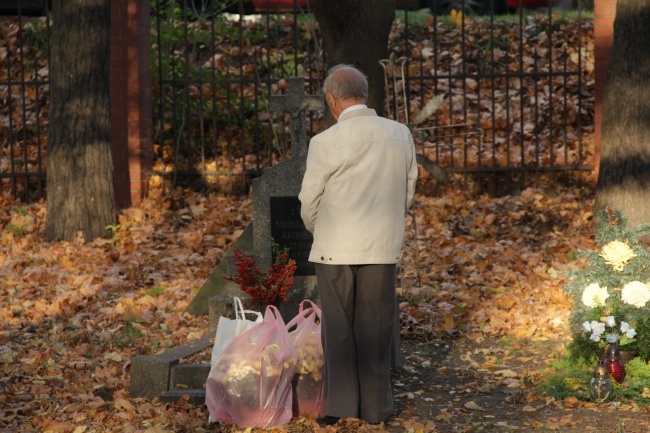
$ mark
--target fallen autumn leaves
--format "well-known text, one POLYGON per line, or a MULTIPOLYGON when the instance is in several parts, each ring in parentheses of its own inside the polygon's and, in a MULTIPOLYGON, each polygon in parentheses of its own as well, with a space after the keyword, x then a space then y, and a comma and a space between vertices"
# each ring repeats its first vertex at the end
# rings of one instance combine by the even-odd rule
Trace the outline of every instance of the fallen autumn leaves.
MULTIPOLYGON (((164 198, 159 192, 139 206, 123 211, 113 240, 45 244, 43 233, 46 211, 44 203, 23 205, 4 198, 1 208, 0 269, 3 290, 0 294, 0 367, 3 392, 0 396, 0 427, 14 431, 82 432, 87 431, 198 431, 219 429, 207 421, 207 409, 182 403, 172 405, 129 398, 130 361, 134 355, 156 353, 202 335, 208 326, 207 317, 192 317, 182 312, 253 214, 250 197, 201 196, 190 191, 178 191, 164 198)), ((569 303, 562 290, 572 251, 592 246, 590 209, 593 200, 587 190, 567 190, 551 194, 528 189, 518 196, 469 198, 454 190, 436 199, 419 195, 416 207, 420 269, 423 287, 413 287, 413 276, 404 275, 402 311, 406 343, 447 339, 461 331, 476 342, 505 337, 562 340, 569 303)), ((291 431, 315 431, 314 420, 300 419, 285 428, 291 431)), ((413 258, 408 247, 404 265, 413 268, 413 258)), ((418 414, 396 422, 402 428, 418 414)), ((441 424, 432 417, 425 422, 441 424)))

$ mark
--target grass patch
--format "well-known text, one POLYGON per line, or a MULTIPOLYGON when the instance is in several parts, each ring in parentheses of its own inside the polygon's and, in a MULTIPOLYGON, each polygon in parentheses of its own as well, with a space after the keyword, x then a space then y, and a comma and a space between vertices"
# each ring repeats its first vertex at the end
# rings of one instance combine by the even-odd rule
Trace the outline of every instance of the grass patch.
MULTIPOLYGON (((538 387, 539 391, 558 400, 574 397, 584 401, 590 401, 591 399, 588 388, 597 360, 590 361, 583 358, 575 359, 568 354, 564 355, 550 362, 544 370, 539 372, 539 377, 543 378, 538 387)), ((650 366, 638 357, 625 364, 626 376, 622 383, 618 384, 612 379, 614 389, 608 401, 627 402, 632 401, 641 406, 650 404, 650 366)))

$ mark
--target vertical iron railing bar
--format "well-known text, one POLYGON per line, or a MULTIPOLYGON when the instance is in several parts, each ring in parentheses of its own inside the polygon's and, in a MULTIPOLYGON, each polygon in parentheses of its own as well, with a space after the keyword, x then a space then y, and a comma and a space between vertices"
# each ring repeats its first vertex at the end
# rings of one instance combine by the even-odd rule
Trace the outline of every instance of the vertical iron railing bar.
MULTIPOLYGON (((491 76, 492 118, 492 129, 491 133, 492 139, 491 141, 492 145, 492 165, 497 166, 496 139, 496 79, 495 75, 496 63, 494 47, 495 43, 494 24, 494 14, 495 16, 494 0, 490 0, 490 36, 491 50, 490 55, 492 78, 491 76)), ((494 195, 496 195, 497 183, 496 175, 493 175, 492 190, 494 195)), ((509 184, 510 179, 506 179, 507 184, 506 186, 509 190, 510 186, 509 184)), ((506 94, 506 101, 508 98, 506 94)))
POLYGON ((26 65, 24 49, 24 42, 25 34, 24 29, 22 26, 22 19, 21 21, 19 50, 20 58, 21 80, 21 99, 22 107, 21 114, 23 119, 22 126, 22 131, 23 143, 22 147, 23 161, 23 169, 24 189, 23 194, 26 200, 29 200, 30 195, 29 190, 29 179, 28 148, 29 144, 27 110, 27 90, 25 68, 26 70, 26 65))
MULTIPOLYGON (((520 166, 525 167, 524 138, 524 124, 525 126, 524 117, 524 92, 526 88, 523 75, 524 69, 524 33, 524 24, 523 7, 521 7, 522 0, 520 0, 519 15, 519 64, 520 86, 519 91, 520 101, 520 132, 519 136, 520 154, 520 166)), ((519 185, 523 190, 522 182, 525 182, 525 174, 520 180, 519 185)))
MULTIPOLYGON (((438 93, 439 86, 438 67, 439 60, 438 55, 439 44, 438 37, 438 30, 437 26, 438 22, 438 18, 437 14, 434 14, 433 25, 433 84, 434 98, 438 93)), ((435 143, 435 162, 440 164, 441 154, 441 149, 438 140, 431 137, 430 138, 435 143)), ((434 115, 434 127, 438 127, 440 124, 440 115, 434 115)), ((422 65, 420 72, 422 77, 421 79, 424 83, 424 68, 422 65)), ((434 10, 437 9, 437 0, 434 0, 434 10)), ((449 89, 449 98, 451 98, 451 89, 449 89)), ((424 108, 424 101, 423 106, 424 108)))
MULTIPOLYGON (((578 56, 578 114, 577 121, 578 125, 579 157, 580 161, 584 160, 583 149, 583 139, 582 116, 582 94, 583 78, 582 55, 583 51, 582 42, 583 23, 582 18, 582 2, 580 2, 578 8, 578 56)), ((594 153, 594 163, 596 160, 596 156, 594 153)), ((595 170, 599 170, 597 166, 595 170)))
POLYGON ((155 132, 154 139, 159 139, 161 149, 163 148, 164 136, 164 97, 163 82, 164 84, 162 61, 163 57, 162 36, 162 32, 161 23, 162 17, 160 13, 160 9, 156 8, 156 19, 158 50, 157 48, 158 54, 158 81, 159 93, 158 108, 159 112, 158 119, 158 132, 155 132))
MULTIPOLYGON (((17 192, 13 156, 14 152, 15 140, 14 130, 13 113, 12 83, 12 81, 8 79, 7 86, 8 95, 7 100, 7 109, 9 114, 8 118, 9 134, 9 149, 11 173, 11 186, 12 194, 15 198, 17 192)), ((9 48, 6 53, 6 57, 7 75, 9 79, 11 77, 11 51, 9 48)))
MULTIPOLYGON (((46 45, 47 53, 47 58, 48 72, 47 81, 48 95, 51 95, 51 77, 49 67, 51 64, 51 39, 52 31, 51 27, 52 23, 52 18, 51 13, 47 12, 46 15, 46 27, 48 40, 46 45)), ((44 175, 40 179, 44 179, 45 187, 47 188, 46 168, 43 167, 41 155, 39 155, 39 173, 42 173, 44 175)), ((46 138, 45 143, 45 154, 47 155, 48 138, 46 138)), ((48 117, 49 115, 49 108, 48 110, 48 117)), ((49 134, 46 135, 49 137, 49 134)))
MULTIPOLYGON (((22 11, 19 3, 18 18, 18 35, 19 33, 18 59, 22 81, 17 84, 18 87, 22 89, 22 94, 21 99, 23 102, 23 111, 24 109, 25 94, 24 75, 24 65, 22 61, 22 56, 23 50, 22 46, 24 34, 24 26, 23 22, 22 11)), ((18 144, 16 131, 13 133, 12 148, 10 156, 13 177, 12 182, 14 187, 13 192, 14 196, 17 196, 18 192, 18 173, 16 169, 16 164, 14 155, 14 151, 18 144)), ((23 114, 23 139, 25 139, 24 135, 26 130, 25 127, 25 118, 23 114)), ((19 111, 19 107, 17 107, 15 111, 19 111)), ((26 143, 23 143, 23 148, 25 147, 26 143)), ((12 99, 10 94, 10 100, 12 99)))
MULTIPOLYGON (((254 105, 256 114, 254 119, 253 128, 253 136, 258 138, 254 141, 257 143, 254 150, 256 163, 256 169, 259 170, 259 161, 261 157, 261 151, 265 146, 259 142, 263 141, 259 139, 262 135, 260 126, 259 115, 258 115, 260 106, 259 103, 259 83, 261 83, 261 78, 259 74, 258 59, 258 54, 256 50, 253 50, 253 58, 255 77, 257 79, 253 85, 254 105)), ((246 159, 244 156, 242 163, 242 169, 246 170, 246 159)))
MULTIPOLYGON (((567 165, 569 164, 568 147, 569 149, 568 134, 568 116, 564 114, 563 119, 564 143, 564 164, 567 165)), ((564 100, 564 113, 568 112, 567 82, 567 76, 565 75, 563 84, 564 100)), ((564 70, 567 71, 568 65, 568 54, 566 46, 564 49, 564 70)), ((568 181, 568 177, 566 177, 564 181, 568 181)))
MULTIPOLYGON (((280 111, 279 115, 281 122, 282 127, 281 130, 281 141, 279 144, 280 157, 282 160, 286 158, 287 153, 291 150, 290 142, 291 138, 286 131, 290 131, 290 120, 287 126, 287 119, 288 117, 286 113, 280 111)), ((283 73, 282 78, 285 78, 286 67, 287 61, 285 58, 283 53, 281 57, 282 61, 280 71, 283 73)))
POLYGON ((230 82, 225 86, 226 92, 226 139, 226 151, 224 156, 227 157, 228 161, 231 161, 233 154, 232 143, 234 140, 233 135, 232 106, 232 88, 230 82))
POLYGON ((35 84, 35 122, 36 120, 35 129, 35 138, 38 170, 36 174, 36 178, 38 181, 38 196, 43 197, 43 178, 38 174, 42 173, 42 138, 41 134, 40 109, 40 87, 42 83, 38 77, 39 66, 36 55, 34 58, 35 84))
MULTIPOLYGON (((318 66, 314 64, 314 53, 310 53, 308 56, 309 76, 308 83, 308 89, 310 94, 322 94, 322 87, 320 83, 318 71, 318 66)), ((318 115, 313 111, 308 111, 309 115, 309 136, 313 136, 315 133, 315 125, 318 121, 318 115)))
MULTIPOLYGON (((418 56, 419 64, 418 76, 417 78, 419 87, 419 91, 420 111, 426 106, 425 95, 425 85, 422 74, 424 66, 423 55, 418 56)), ((420 143, 415 143, 422 146, 422 154, 426 157, 428 157, 424 151, 424 141, 429 138, 423 135, 424 134, 419 134, 420 143)), ((435 89, 432 96, 435 97, 435 89)), ((436 117, 434 112, 433 116, 436 117)))
MULTIPOLYGON (((238 146, 241 153, 241 157, 244 158, 246 154, 246 144, 245 133, 246 129, 244 97, 245 93, 245 85, 242 79, 239 83, 239 110, 237 114, 237 120, 239 128, 238 141, 238 146)), ((239 75, 240 79, 244 77, 244 27, 244 15, 243 13, 239 15, 238 37, 239 36, 238 46, 239 66, 239 75)), ((232 155, 229 161, 230 172, 229 179, 229 184, 231 191, 234 185, 233 168, 235 165, 234 155, 232 155)))
MULTIPOLYGON (((211 69, 210 73, 212 82, 210 83, 212 108, 211 123, 211 135, 212 156, 215 161, 215 171, 218 166, 218 157, 220 153, 218 135, 219 137, 219 128, 217 119, 218 115, 217 92, 217 63, 216 65, 217 55, 216 51, 217 45, 216 31, 217 23, 216 19, 217 15, 215 13, 212 17, 211 35, 210 33, 211 47, 210 52, 212 56, 210 62, 211 69)), ((218 185, 218 176, 215 183, 218 185)))
MULTIPOLYGON (((506 159, 506 167, 511 167, 511 142, 512 132, 513 128, 511 124, 510 109, 510 79, 506 76, 505 83, 505 90, 506 98, 505 96, 506 126, 505 137, 506 159)), ((506 72, 509 71, 510 65, 510 54, 508 50, 505 54, 506 72)))
POLYGON ((549 4, 548 13, 549 24, 547 33, 548 35, 548 74, 549 90, 548 94, 549 100, 548 99, 549 109, 549 118, 548 122, 549 126, 549 135, 548 139, 549 147, 549 156, 550 166, 553 167, 555 154, 554 147, 554 121, 553 116, 554 112, 553 107, 554 83, 553 75, 552 74, 554 65, 553 50, 553 8, 549 4))
POLYGON ((401 63, 402 73, 402 84, 404 96, 404 110, 406 117, 406 121, 407 125, 410 123, 409 118, 410 111, 410 107, 409 98, 406 96, 410 94, 409 80, 405 78, 408 74, 404 75, 404 67, 409 65, 410 53, 410 47, 409 40, 411 39, 411 35, 409 30, 408 21, 409 12, 407 8, 404 12, 405 20, 405 33, 406 37, 404 41, 404 56, 405 60, 401 63))
MULTIPOLYGON (((199 132, 200 159, 199 163, 201 167, 201 171, 206 171, 205 141, 205 134, 204 103, 205 98, 204 93, 204 80, 201 79, 197 86, 199 90, 199 105, 198 109, 199 125, 199 132)), ((189 135, 195 135, 190 133, 189 135)))
POLYGON ((293 17, 294 45, 294 76, 298 76, 298 63, 299 59, 298 52, 298 41, 300 40, 299 35, 298 23, 298 19, 297 8, 298 10, 297 0, 293 0, 293 17))
MULTIPOLYGON (((415 80, 417 80, 417 84, 419 88, 418 93, 418 98, 420 102, 420 110, 422 110, 426 104, 424 97, 424 85, 425 87, 424 81, 422 78, 422 70, 424 67, 424 63, 422 59, 422 54, 417 59, 419 63, 418 68, 418 74, 415 80)), ((421 140, 427 139, 421 135, 418 137, 413 137, 421 140)), ((407 81, 410 83, 411 80, 407 77, 407 81)), ((410 90, 410 85, 409 88, 410 90)))
MULTIPOLYGON (((184 103, 182 107, 181 126, 178 131, 176 138, 175 149, 175 173, 173 183, 174 188, 178 186, 178 173, 180 161, 179 156, 181 144, 186 122, 189 122, 190 118, 189 113, 189 81, 190 77, 189 70, 190 59, 188 55, 188 43, 189 39, 188 34, 188 27, 187 22, 184 18, 187 13, 187 0, 183 0, 181 12, 183 32, 184 49, 183 52, 185 59, 184 71, 185 81, 184 85, 182 86, 184 103)), ((188 167, 192 165, 189 163, 190 159, 189 155, 191 146, 186 146, 188 149, 188 167)))
MULTIPOLYGON (((453 134, 448 137, 450 158, 450 162, 451 168, 455 168, 455 163, 454 152, 455 144, 453 140, 453 134)), ((450 89, 449 106, 450 120, 452 120, 454 111, 453 110, 453 82, 451 78, 449 80, 449 91, 450 89)), ((452 57, 448 55, 449 63, 449 68, 451 71, 452 63, 452 57)))
POLYGON ((267 37, 265 39, 267 53, 266 58, 267 65, 267 70, 269 73, 270 78, 267 82, 267 93, 269 96, 272 92, 272 86, 271 81, 273 78, 273 70, 271 67, 271 18, 270 14, 268 10, 268 1, 265 16, 265 28, 267 37))
MULTIPOLYGON (((461 80, 462 84, 463 110, 463 123, 468 126, 468 113, 467 106, 468 102, 467 93, 467 58, 466 44, 467 38, 466 39, 467 20, 464 12, 461 15, 461 66, 462 74, 465 78, 461 80)), ((467 137, 463 137, 463 167, 468 168, 468 149, 469 143, 467 137)), ((461 0, 462 11, 465 11, 465 0, 461 0)), ((464 178, 465 185, 467 182, 467 175, 464 178)))
POLYGON ((176 187, 178 179, 179 149, 182 131, 184 127, 185 119, 184 115, 181 115, 181 123, 179 127, 177 124, 177 119, 178 109, 177 104, 178 94, 177 96, 178 89, 172 87, 172 117, 173 121, 172 123, 173 127, 172 128, 174 139, 173 143, 174 145, 174 175, 172 181, 172 187, 176 187))
MULTIPOLYGON (((197 79, 202 82, 203 80, 200 72, 197 77, 190 67, 191 61, 198 57, 198 29, 201 23, 201 17, 197 15, 197 20, 194 24, 198 24, 198 26, 191 26, 189 15, 184 15, 184 22, 187 40, 186 44, 186 67, 187 72, 186 95, 187 125, 185 141, 189 144, 187 161, 189 171, 198 171, 195 167, 196 163, 200 164, 201 155, 203 148, 203 141, 201 141, 199 148, 195 134, 192 130, 192 120, 197 117, 202 131, 203 129, 203 105, 202 84, 197 83, 197 79), (193 111, 191 102, 196 98, 190 98, 190 89, 193 83, 200 90, 199 105, 193 111), (190 29, 193 29, 193 35, 190 37, 190 29), (194 153, 198 151, 199 157, 194 153), (189 46, 192 50, 187 50, 189 46)), ((193 3, 190 12, 196 12, 193 3)))
MULTIPOLYGON (((426 102, 425 99, 425 86, 423 78, 423 74, 422 74, 424 66, 423 56, 419 54, 418 58, 419 66, 417 77, 416 78, 419 89, 419 94, 420 110, 424 107, 426 102)), ((407 76, 407 81, 410 83, 411 80, 407 76)), ((435 92, 434 90, 433 96, 435 96, 435 92)), ((410 85, 409 88, 410 90, 410 85)))
MULTIPOLYGON (((267 68, 270 78, 267 82, 267 97, 272 94, 272 80, 275 71, 272 69, 271 62, 271 38, 267 35, 270 35, 272 30, 271 21, 271 16, 269 8, 269 3, 267 0, 266 5, 265 16, 266 32, 267 36, 266 41, 267 51, 267 68)), ((267 143, 265 155, 268 160, 268 165, 273 166, 273 149, 275 136, 274 115, 269 109, 269 121, 271 129, 271 134, 270 143, 267 143)))
MULTIPOLYGON (((541 128, 539 122, 539 88, 540 82, 537 78, 534 82, 534 109, 533 126, 534 124, 533 132, 534 134, 535 158, 534 162, 536 167, 540 167, 540 136, 541 128)), ((534 68, 535 72, 539 72, 539 62, 540 60, 537 48, 534 49, 534 68)), ((539 176, 537 172, 535 174, 535 185, 537 188, 539 181, 539 176)))
MULTIPOLYGON (((280 136, 276 136, 275 129, 275 116, 269 109, 269 116, 271 131, 271 141, 269 145, 267 145, 267 151, 268 165, 273 166, 273 158, 274 140, 280 140, 280 136)), ((273 75, 276 74, 276 81, 281 77, 277 77, 277 68, 274 72, 271 65, 271 37, 266 37, 267 49, 267 70, 269 71, 269 75, 271 79, 267 80, 267 94, 269 97, 272 93, 272 83, 273 75)), ((272 29, 271 17, 268 0, 266 6, 266 31, 267 35, 271 35, 272 29)))
MULTIPOLYGON (((476 79, 476 92, 477 100, 476 102, 477 106, 476 113, 476 117, 474 121, 478 127, 480 127, 481 115, 481 84, 480 79, 476 79)), ((476 162, 478 165, 478 169, 482 168, 483 163, 482 158, 482 148, 480 134, 477 141, 476 140, 477 158, 476 162)), ((479 172, 477 179, 478 184, 482 185, 483 180, 482 173, 479 172)), ((465 148, 469 147, 467 144, 465 148)))
MULTIPOLYGON (((172 143, 174 151, 173 161, 174 167, 171 189, 173 189, 177 182, 178 178, 178 148, 180 139, 180 135, 177 135, 178 123, 177 119, 178 109, 178 87, 182 86, 182 83, 170 85, 169 91, 171 92, 172 106, 172 116, 170 120, 172 126, 171 130, 172 134, 172 143)), ((175 9, 175 2, 169 2, 168 23, 169 28, 173 28, 176 24, 175 9)), ((174 58, 170 72, 170 76, 174 79, 179 76, 175 68, 177 60, 178 59, 174 58)), ((175 42, 170 37, 168 50, 170 55, 173 55, 175 42)), ((184 119, 182 119, 181 128, 184 127, 184 119)))

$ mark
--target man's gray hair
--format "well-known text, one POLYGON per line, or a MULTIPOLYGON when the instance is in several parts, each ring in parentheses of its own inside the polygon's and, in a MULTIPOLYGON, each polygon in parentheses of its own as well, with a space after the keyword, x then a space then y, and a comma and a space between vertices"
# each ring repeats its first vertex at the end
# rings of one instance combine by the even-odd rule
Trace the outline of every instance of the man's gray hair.
POLYGON ((338 99, 361 98, 365 101, 368 95, 368 84, 367 77, 358 69, 352 65, 344 64, 340 64, 331 68, 328 73, 323 85, 323 94, 329 92, 338 99))

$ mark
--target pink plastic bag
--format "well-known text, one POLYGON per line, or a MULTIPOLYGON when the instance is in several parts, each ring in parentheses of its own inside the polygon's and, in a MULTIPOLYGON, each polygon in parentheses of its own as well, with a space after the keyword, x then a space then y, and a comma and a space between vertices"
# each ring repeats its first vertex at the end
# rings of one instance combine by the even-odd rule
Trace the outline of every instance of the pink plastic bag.
POLYGON ((297 356, 297 360, 293 383, 293 416, 311 414, 321 416, 325 414, 324 376, 324 357, 321 336, 321 327, 320 323, 321 309, 308 299, 300 303, 299 314, 286 325, 297 356), (310 304, 310 308, 304 308, 306 303, 310 304))
POLYGON ((285 325, 276 307, 268 305, 263 321, 235 338, 213 365, 209 374, 206 385, 206 403, 212 421, 232 422, 243 427, 266 427, 284 425, 292 419, 292 383, 296 360, 296 354, 285 325))

